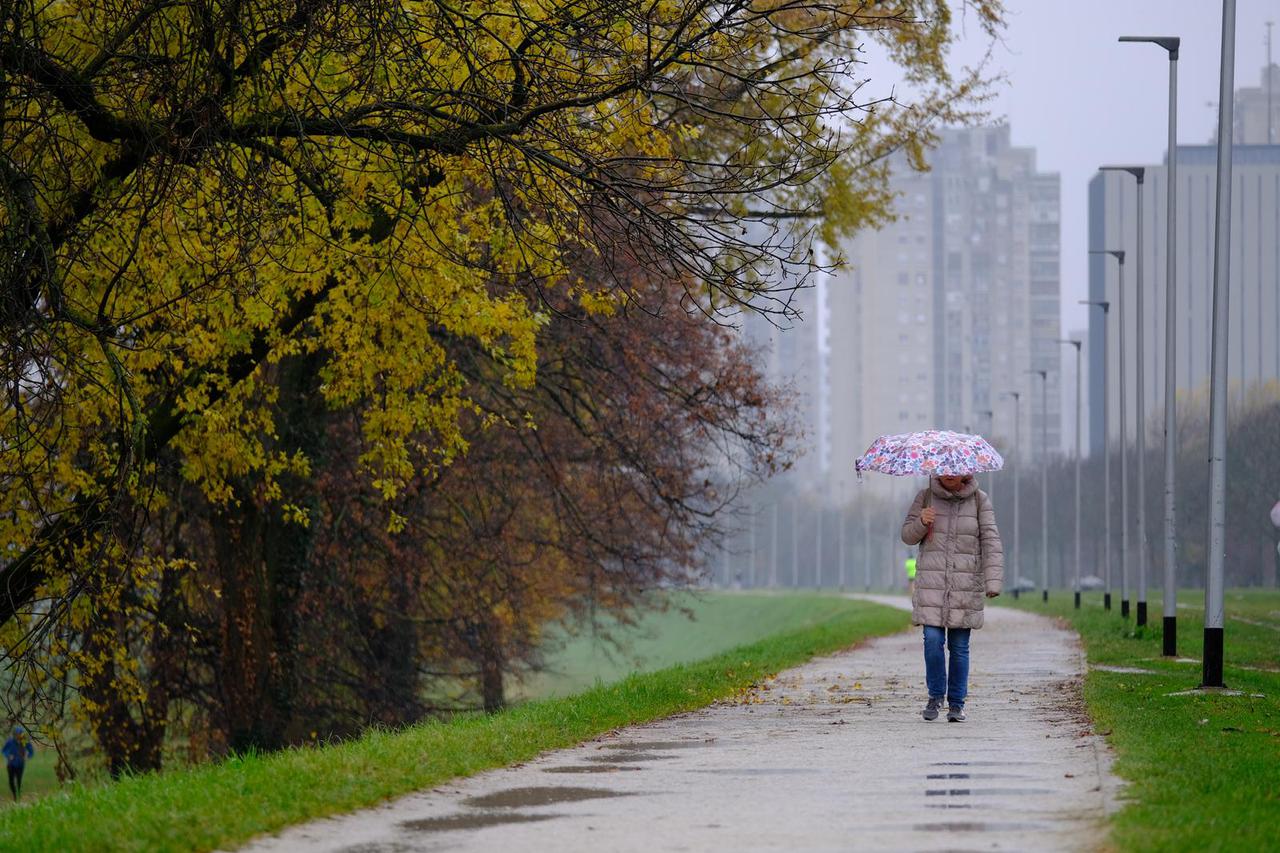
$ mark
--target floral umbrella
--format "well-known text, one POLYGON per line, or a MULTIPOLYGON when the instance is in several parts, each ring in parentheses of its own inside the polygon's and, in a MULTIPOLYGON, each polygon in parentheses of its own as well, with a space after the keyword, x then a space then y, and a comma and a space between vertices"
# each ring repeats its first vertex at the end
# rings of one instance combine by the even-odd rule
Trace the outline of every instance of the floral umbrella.
POLYGON ((929 430, 920 432, 882 436, 876 439, 863 456, 856 460, 855 467, 859 475, 865 471, 876 471, 894 476, 958 476, 1000 470, 1003 466, 1003 457, 981 436, 942 430, 929 430))

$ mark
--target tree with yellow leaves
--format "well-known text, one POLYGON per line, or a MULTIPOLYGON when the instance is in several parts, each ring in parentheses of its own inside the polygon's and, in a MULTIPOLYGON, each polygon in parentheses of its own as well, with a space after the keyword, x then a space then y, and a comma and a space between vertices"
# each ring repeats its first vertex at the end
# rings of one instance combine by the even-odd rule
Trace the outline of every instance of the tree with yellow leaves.
MULTIPOLYGON (((452 354, 459 342, 484 356, 500 386, 533 388, 540 332, 565 298, 590 314, 645 309, 645 290, 628 284, 637 269, 687 289, 686 307, 714 318, 737 305, 786 314, 792 273, 816 270, 814 243, 887 216, 886 156, 902 148, 919 156, 934 124, 962 116, 977 92, 975 78, 953 79, 945 64, 952 8, 943 0, 838 3, 821 0, 502 2, 231 0, 16 0, 0 9, 0 199, 4 406, 0 413, 0 610, 6 655, 22 655, 53 621, 87 624, 115 585, 154 587, 188 558, 157 561, 141 531, 185 481, 217 508, 253 499, 302 531, 316 519, 291 486, 312 477, 313 453, 280 435, 276 408, 282 394, 353 414, 358 421, 361 477, 391 506, 408 483, 435 476, 468 448, 462 421, 483 416, 452 354), (868 95, 858 57, 866 39, 880 44, 920 92, 909 104, 868 95)), ((965 3, 992 33, 1002 14, 997 0, 965 3)), ((394 532, 406 519, 389 508, 386 523, 394 532)))

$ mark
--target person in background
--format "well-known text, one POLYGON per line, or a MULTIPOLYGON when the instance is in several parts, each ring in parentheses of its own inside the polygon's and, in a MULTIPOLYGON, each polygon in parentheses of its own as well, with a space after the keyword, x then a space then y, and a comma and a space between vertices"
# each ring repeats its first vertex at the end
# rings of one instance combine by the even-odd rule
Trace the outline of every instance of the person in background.
POLYGON ((9 786, 15 803, 19 798, 26 761, 34 756, 34 748, 29 737, 22 726, 15 726, 12 735, 3 745, 2 752, 7 764, 9 786))
POLYGON ((909 550, 908 555, 905 561, 905 567, 907 578, 907 587, 908 595, 912 596, 914 592, 915 581, 917 569, 917 560, 914 552, 909 550))
POLYGON ((972 476, 932 476, 928 486, 916 496, 901 530, 901 539, 907 546, 919 546, 919 566, 912 601, 912 624, 923 626, 925 667, 929 701, 921 714, 927 722, 936 719, 944 697, 948 704, 947 721, 963 723, 969 667, 969 644, 971 629, 982 627, 984 600, 1001 594, 1003 578, 1003 551, 992 504, 972 476), (950 652, 949 667, 944 650, 944 644, 950 652))

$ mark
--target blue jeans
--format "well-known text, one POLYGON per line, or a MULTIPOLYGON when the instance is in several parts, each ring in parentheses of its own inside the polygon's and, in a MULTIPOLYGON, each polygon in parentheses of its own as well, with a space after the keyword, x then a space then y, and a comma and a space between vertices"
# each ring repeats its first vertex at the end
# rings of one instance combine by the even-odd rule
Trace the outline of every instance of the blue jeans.
POLYGON ((940 627, 925 625, 923 631, 927 689, 931 698, 946 698, 949 706, 963 707, 966 698, 969 664, 969 645, 971 629, 965 628, 944 629, 940 627), (950 666, 948 672, 943 643, 950 648, 950 666))

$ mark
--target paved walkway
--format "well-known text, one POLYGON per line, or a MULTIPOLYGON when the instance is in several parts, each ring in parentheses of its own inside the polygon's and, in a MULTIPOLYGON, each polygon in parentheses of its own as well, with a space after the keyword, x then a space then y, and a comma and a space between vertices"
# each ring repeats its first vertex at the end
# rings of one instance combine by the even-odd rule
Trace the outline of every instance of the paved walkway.
MULTIPOLYGON (((1080 704, 1079 683, 1086 665, 1074 635, 1041 616, 991 607, 986 627, 973 635, 968 723, 925 722, 918 716, 924 693, 921 641, 915 629, 787 671, 742 699, 622 732, 515 767, 483 774, 351 815, 306 824, 251 846, 254 851, 313 850, 377 853, 396 851, 592 851, 1087 850, 1102 846, 1102 820, 1114 798, 1115 784, 1103 739, 1091 734, 1080 704)), ((879 599, 901 607, 904 599, 879 599)))

